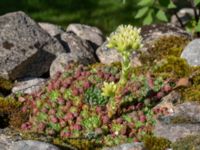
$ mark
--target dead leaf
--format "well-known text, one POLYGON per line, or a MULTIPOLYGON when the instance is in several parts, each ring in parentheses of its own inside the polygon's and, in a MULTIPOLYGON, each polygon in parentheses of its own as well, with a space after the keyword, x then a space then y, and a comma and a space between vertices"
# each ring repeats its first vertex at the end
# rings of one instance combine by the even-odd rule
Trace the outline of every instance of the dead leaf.
POLYGON ((182 87, 188 87, 190 85, 189 78, 187 77, 183 77, 185 78, 180 78, 176 83, 176 84, 175 88, 182 87))

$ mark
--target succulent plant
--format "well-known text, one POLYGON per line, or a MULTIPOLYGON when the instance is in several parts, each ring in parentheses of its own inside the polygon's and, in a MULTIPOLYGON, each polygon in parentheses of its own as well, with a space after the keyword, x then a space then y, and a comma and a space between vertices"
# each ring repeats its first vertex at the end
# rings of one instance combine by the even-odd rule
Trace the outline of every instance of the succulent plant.
POLYGON ((120 67, 116 65, 102 65, 102 64, 94 66, 80 66, 73 64, 69 64, 63 74, 59 74, 49 81, 45 89, 30 95, 20 95, 18 99, 23 104, 22 111, 30 113, 29 119, 21 127, 26 131, 38 132, 61 138, 66 140, 70 138, 87 138, 92 140, 95 139, 95 142, 103 142, 107 145, 120 143, 129 141, 140 141, 143 134, 150 133, 154 124, 153 113, 151 109, 164 95, 171 91, 171 86, 167 83, 163 84, 163 80, 160 78, 156 78, 153 76, 148 76, 144 75, 140 76, 133 75, 128 77, 126 84, 118 86, 119 81, 120 67))
POLYGON ((96 115, 97 116, 92 116, 83 120, 82 124, 84 128, 86 128, 88 130, 92 130, 97 128, 100 127, 101 123, 100 117, 96 115))
POLYGON ((84 95, 84 101, 87 103, 91 105, 104 105, 108 102, 108 98, 102 95, 102 94, 101 90, 93 86, 94 87, 89 87, 91 88, 87 89, 84 95))

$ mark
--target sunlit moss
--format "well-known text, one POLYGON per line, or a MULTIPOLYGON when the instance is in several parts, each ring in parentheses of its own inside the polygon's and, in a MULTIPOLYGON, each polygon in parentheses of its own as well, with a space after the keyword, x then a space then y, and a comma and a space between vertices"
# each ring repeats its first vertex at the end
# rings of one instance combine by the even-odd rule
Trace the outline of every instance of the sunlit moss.
POLYGON ((144 137, 143 141, 146 149, 151 150, 167 150, 165 149, 170 148, 171 142, 168 140, 164 138, 158 137, 160 138, 153 136, 148 135, 144 137))
POLYGON ((200 102, 200 85, 196 85, 198 86, 191 86, 187 88, 181 89, 179 90, 181 94, 183 102, 184 101, 196 101, 200 102))
POLYGON ((53 141, 54 144, 60 146, 64 148, 69 147, 67 148, 82 150, 100 150, 101 146, 96 144, 95 141, 93 141, 86 139, 68 139, 64 141, 61 139, 57 138, 56 137, 53 141))
POLYGON ((173 150, 199 150, 200 148, 200 136, 198 135, 191 135, 189 136, 188 136, 184 138, 178 140, 174 143, 172 145, 173 150))
POLYGON ((178 57, 172 56, 166 56, 166 58, 162 59, 155 67, 154 65, 153 71, 154 73, 158 73, 163 76, 169 77, 173 77, 178 78, 188 76, 190 75, 191 69, 189 65, 187 64, 186 60, 183 59, 178 57))
POLYGON ((174 56, 178 57, 180 56, 183 49, 188 43, 189 42, 186 38, 178 36, 163 36, 153 43, 149 44, 150 45, 154 45, 149 47, 151 48, 146 52, 141 55, 140 59, 143 63, 144 64, 152 65, 152 64, 161 60, 167 56, 174 56))
POLYGON ((175 116, 177 117, 174 117, 171 119, 171 123, 175 124, 188 123, 192 123, 191 117, 190 119, 188 116, 175 116))
POLYGON ((22 103, 21 105, 21 103, 16 101, 16 99, 12 97, 8 97, 6 98, 0 97, 0 116, 3 118, 8 118, 8 122, 9 126, 17 128, 18 127, 20 127, 23 122, 27 119, 27 115, 22 113, 21 110, 22 103))
POLYGON ((0 79, 0 89, 9 90, 11 90, 13 86, 13 83, 11 81, 1 78, 0 79))

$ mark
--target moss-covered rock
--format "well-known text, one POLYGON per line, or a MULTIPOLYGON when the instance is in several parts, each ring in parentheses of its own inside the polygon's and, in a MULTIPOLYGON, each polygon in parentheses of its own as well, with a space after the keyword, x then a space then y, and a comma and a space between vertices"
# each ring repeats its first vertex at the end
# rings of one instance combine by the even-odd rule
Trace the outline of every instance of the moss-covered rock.
POLYGON ((11 90, 13 86, 13 83, 11 81, 1 78, 0 79, 0 88, 3 89, 7 90, 11 90))
POLYGON ((179 90, 181 94, 183 102, 184 101, 199 101, 200 103, 200 85, 196 85, 198 86, 191 86, 187 88, 183 88, 179 90))
POLYGON ((28 114, 25 114, 22 112, 21 111, 22 104, 20 102, 16 101, 17 100, 13 97, 8 97, 6 98, 0 97, 0 116, 2 120, 2 127, 10 126, 13 127, 17 128, 21 126, 21 125, 27 118, 28 114))
POLYGON ((148 136, 150 135, 146 136, 145 136, 143 140, 144 144, 146 149, 151 150, 167 150, 165 149, 170 148, 170 146, 171 142, 168 140, 164 138, 158 137, 160 138, 153 136, 148 136))
POLYGON ((193 136, 188 136, 179 140, 172 144, 172 146, 173 150, 199 150, 200 148, 200 135, 191 135, 193 136))
POLYGON ((164 36, 160 38, 153 43, 150 43, 149 45, 150 47, 147 52, 145 52, 140 56, 140 60, 144 63, 142 64, 146 64, 150 65, 164 58, 166 58, 166 56, 174 56, 178 57, 180 56, 183 49, 188 43, 190 41, 184 37, 176 36, 172 36, 172 35, 170 36, 164 36))
POLYGON ((181 93, 182 101, 195 101, 200 102, 200 67, 190 67, 189 72, 188 79, 189 77, 190 85, 187 87, 182 87, 176 90, 179 91, 181 93))
POLYGON ((13 85, 12 81, 7 80, 0 77, 0 96, 4 96, 2 95, 6 96, 4 95, 9 95, 13 86, 13 85))
POLYGON ((159 62, 158 62, 156 66, 154 66, 153 71, 153 72, 158 74, 166 78, 167 77, 181 78, 182 77, 189 76, 189 75, 191 71, 191 69, 185 60, 181 58, 173 56, 166 56, 166 57, 159 62))

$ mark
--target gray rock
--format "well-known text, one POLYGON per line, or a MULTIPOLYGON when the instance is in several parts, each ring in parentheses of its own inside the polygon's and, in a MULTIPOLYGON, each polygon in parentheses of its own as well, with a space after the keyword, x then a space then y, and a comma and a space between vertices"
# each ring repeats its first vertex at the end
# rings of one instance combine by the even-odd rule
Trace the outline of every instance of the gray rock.
POLYGON ((144 147, 143 143, 139 143, 135 142, 136 143, 131 143, 123 144, 115 147, 107 148, 102 149, 104 150, 144 150, 144 147))
POLYGON ((12 89, 12 93, 16 93, 20 92, 18 93, 30 94, 34 93, 38 91, 46 84, 47 80, 48 79, 38 78, 26 78, 20 81, 17 81, 12 89))
POLYGON ((181 97, 180 93, 176 92, 177 91, 173 91, 171 92, 167 95, 162 98, 160 103, 159 103, 152 109, 156 110, 155 109, 163 108, 167 108, 169 110, 167 110, 170 115, 173 114, 174 114, 175 108, 174 104, 180 101, 181 97))
POLYGON ((39 24, 38 22, 39 26, 52 36, 56 36, 60 34, 64 33, 64 30, 59 26, 49 23, 43 22, 39 22, 39 24))
POLYGON ((65 68, 66 65, 70 62, 78 62, 77 57, 75 58, 74 59, 72 54, 71 56, 71 53, 63 53, 59 55, 53 62, 50 68, 50 77, 53 78, 56 73, 59 72, 64 72, 65 68))
MULTIPOLYGON (((194 10, 191 8, 184 8, 180 9, 177 13, 177 14, 179 17, 183 25, 187 25, 185 24, 188 23, 188 21, 190 21, 194 16, 194 10)), ((177 26, 181 26, 181 25, 178 20, 176 16, 177 15, 172 15, 171 19, 171 23, 177 25, 177 26)), ((197 13, 199 13, 199 10, 197 10, 197 13)))
POLYGON ((172 116, 177 117, 181 117, 185 118, 192 123, 200 123, 200 105, 198 103, 194 102, 187 102, 180 104, 175 107, 174 110, 174 115, 172 116))
POLYGON ((200 124, 166 124, 159 122, 157 122, 154 130, 153 131, 154 135, 158 137, 163 137, 173 142, 177 141, 178 139, 186 137, 186 136, 200 134, 200 124))
POLYGON ((16 141, 21 140, 22 140, 22 139, 18 132, 15 131, 10 129, 11 128, 6 128, 4 129, 0 129, 0 150, 8 150, 10 145, 16 141))
MULTIPOLYGON (((0 129, 0 150, 60 150, 60 149, 53 145, 48 143, 53 140, 53 137, 42 135, 31 133, 30 132, 31 137, 30 138, 32 139, 36 139, 35 138, 39 140, 44 141, 42 142, 30 140, 23 140, 22 134, 18 131, 20 130, 16 130, 9 128, 3 128, 5 129, 0 129)), ((63 148, 63 149, 70 150, 75 150, 76 148, 66 143, 63 148)))
MULTIPOLYGON (((110 64, 122 61, 122 59, 119 53, 118 53, 116 49, 107 48, 107 41, 105 42, 97 49, 96 54, 100 62, 104 64, 110 64)), ((137 66, 141 66, 141 62, 140 61, 137 54, 133 54, 131 57, 131 62, 132 66, 137 67, 137 66)))
POLYGON ((181 57, 186 59, 189 65, 194 66, 199 66, 200 64, 200 39, 196 39, 192 41, 186 46, 181 55, 181 57))
POLYGON ((54 76, 56 72, 63 72, 65 67, 68 63, 72 61, 75 62, 86 65, 91 64, 97 62, 96 58, 95 57, 93 48, 85 41, 80 39, 79 37, 72 33, 64 33, 62 34, 61 35, 61 40, 63 44, 66 48, 67 47, 69 52, 60 54, 53 62, 50 68, 50 74, 51 78, 54 76))
POLYGON ((168 139, 173 142, 177 141, 178 139, 187 137, 188 136, 200 134, 200 106, 198 103, 192 102, 188 102, 180 104, 179 104, 173 107, 173 113, 171 113, 167 115, 162 116, 159 118, 157 118, 157 122, 153 131, 154 134, 159 137, 163 137, 168 139))
POLYGON ((77 24, 71 24, 67 27, 66 31, 74 32, 77 36, 84 40, 86 40, 90 42, 95 49, 101 45, 105 41, 105 37, 104 37, 102 32, 101 31, 101 30, 96 27, 88 26, 89 25, 77 24))
POLYGON ((0 136, 0 150, 8 150, 9 146, 10 145, 11 145, 13 141, 7 136, 3 134, 1 135, 0 136))
POLYGON ((27 76, 37 77, 48 71, 51 63, 55 58, 57 54, 65 51, 62 45, 58 41, 58 40, 52 37, 45 31, 42 28, 23 12, 19 12, 9 13, 0 17, 0 29, 1 27, 0 34, 0 77, 13 80, 27 76))
MULTIPOLYGON (((173 111, 170 111, 169 115, 163 116, 158 120, 164 123, 171 124, 176 124, 185 123, 196 124, 200 123, 200 105, 198 103, 194 102, 187 102, 185 103, 179 104, 175 106, 172 106, 173 111)), ((169 104, 168 105, 169 107, 169 104)))
POLYGON ((101 62, 105 64, 110 64, 115 62, 119 62, 121 61, 121 57, 119 53, 118 53, 116 49, 111 49, 106 47, 108 46, 106 46, 108 42, 105 42, 97 49, 96 54, 98 57, 100 61, 101 62))
POLYGON ((55 146, 48 143, 36 141, 28 140, 22 140, 24 141, 20 141, 14 142, 14 143, 10 145, 8 150, 60 150, 59 148, 55 146))

